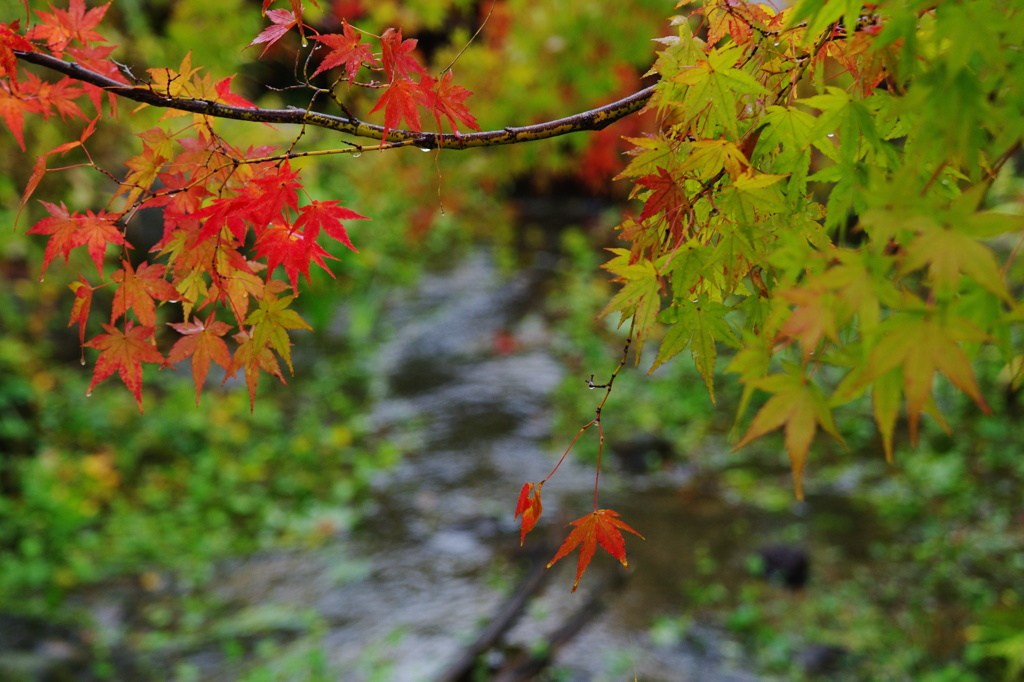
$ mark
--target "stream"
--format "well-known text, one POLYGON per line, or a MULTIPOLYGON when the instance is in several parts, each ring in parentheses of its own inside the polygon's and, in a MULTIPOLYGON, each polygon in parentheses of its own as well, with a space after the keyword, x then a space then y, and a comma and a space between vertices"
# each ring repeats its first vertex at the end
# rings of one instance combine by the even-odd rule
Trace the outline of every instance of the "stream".
MULTIPOLYGON (((521 549, 513 512, 520 485, 546 476, 573 434, 551 434, 550 399, 566 371, 549 351, 552 332, 542 315, 543 286, 555 261, 504 278, 485 253, 477 253, 449 271, 429 275, 388 312, 388 325, 401 332, 379 346, 372 424, 402 451, 401 463, 379 476, 364 521, 320 549, 267 552, 225 564, 204 590, 234 616, 236 640, 254 645, 269 636, 282 662, 273 676, 246 679, 416 682, 436 679, 491 620, 532 560, 549 560, 565 532, 564 523, 585 513, 593 488, 593 469, 568 460, 545 488, 544 518, 521 549), (293 675, 287 672, 298 658, 307 672, 293 675), (309 676, 308 667, 323 669, 321 677, 309 676)), ((710 625, 692 624, 685 638, 669 642, 649 635, 655 617, 677 615, 687 606, 679 585, 699 575, 699 546, 723 569, 715 580, 735 587, 752 579, 743 562, 759 544, 796 520, 853 516, 835 500, 813 500, 792 512, 771 514, 704 491, 684 468, 639 476, 608 469, 602 479, 602 504, 619 510, 648 540, 626 536, 630 566, 623 588, 608 591, 605 607, 553 656, 560 680, 620 680, 742 682, 757 680, 734 643, 710 625)), ((523 616, 484 660, 498 668, 517 652, 537 650, 560 624, 621 568, 600 550, 575 594, 570 594, 577 555, 560 562, 523 616)), ((237 680, 249 651, 225 647, 230 631, 214 642, 148 643, 149 671, 137 679, 151 679, 152 667, 179 670, 172 679, 207 682, 237 680)), ((97 620, 124 631, 116 600, 109 592, 89 606, 97 620)), ((146 642, 129 632, 120 632, 125 641, 146 642)))

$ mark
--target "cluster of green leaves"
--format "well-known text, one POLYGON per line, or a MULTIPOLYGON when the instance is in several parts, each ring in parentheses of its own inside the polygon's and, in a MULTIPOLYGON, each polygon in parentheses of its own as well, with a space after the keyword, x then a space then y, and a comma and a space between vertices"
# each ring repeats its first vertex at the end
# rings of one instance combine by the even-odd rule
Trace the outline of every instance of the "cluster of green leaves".
POLYGON ((869 392, 887 457, 891 459, 897 418, 904 411, 912 440, 916 438, 922 413, 943 420, 932 391, 938 374, 988 410, 971 365, 991 349, 1017 386, 1021 382, 1019 260, 1023 220, 1006 206, 992 208, 984 201, 994 180, 1009 172, 1024 135, 1024 96, 1018 86, 1024 70, 1014 48, 1024 37, 1019 9, 986 2, 914 3, 805 2, 778 13, 766 6, 721 0, 706 3, 689 18, 679 18, 652 71, 662 78, 648 107, 659 112, 659 134, 633 139, 632 161, 620 177, 631 178, 643 210, 620 225, 621 237, 631 243, 604 266, 623 284, 605 310, 631 320, 640 345, 665 328, 652 370, 687 349, 713 397, 717 349, 723 345, 737 350, 728 368, 745 385, 741 414, 757 392, 769 394, 736 447, 783 428, 798 497, 806 455, 819 430, 841 441, 832 410, 869 392))

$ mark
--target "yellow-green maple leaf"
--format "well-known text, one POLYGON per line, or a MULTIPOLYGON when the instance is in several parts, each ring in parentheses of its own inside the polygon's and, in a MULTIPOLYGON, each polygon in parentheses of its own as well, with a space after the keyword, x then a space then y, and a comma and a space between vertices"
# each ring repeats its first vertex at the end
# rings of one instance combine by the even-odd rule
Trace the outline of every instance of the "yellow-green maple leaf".
MULTIPOLYGON (((884 392, 883 407, 879 408, 879 397, 875 399, 876 419, 881 427, 893 420, 892 386, 883 377, 898 367, 902 374, 911 440, 916 446, 920 414, 929 409, 935 372, 941 372, 957 387, 973 399, 984 412, 990 412, 974 377, 969 358, 960 343, 964 341, 981 341, 985 336, 966 320, 959 318, 941 319, 933 315, 925 316, 905 314, 891 317, 880 326, 880 340, 871 352, 861 381, 862 385, 884 379, 878 388, 884 392)), ((891 456, 891 428, 886 452, 891 456)))
POLYGON ((637 345, 636 356, 639 360, 644 341, 655 324, 661 305, 660 297, 661 283, 658 271, 654 263, 646 259, 635 263, 629 263, 630 251, 622 249, 609 249, 617 256, 602 266, 618 276, 614 281, 622 283, 622 288, 613 298, 601 313, 602 317, 614 311, 620 312, 620 326, 626 319, 633 318, 633 332, 637 345))
POLYGON ((784 442, 791 464, 796 496, 803 500, 802 477, 807 453, 819 426, 839 441, 843 443, 823 394, 817 386, 807 380, 801 372, 797 374, 776 374, 752 381, 752 386, 773 394, 754 417, 746 433, 733 449, 738 449, 758 438, 780 428, 784 428, 784 442))

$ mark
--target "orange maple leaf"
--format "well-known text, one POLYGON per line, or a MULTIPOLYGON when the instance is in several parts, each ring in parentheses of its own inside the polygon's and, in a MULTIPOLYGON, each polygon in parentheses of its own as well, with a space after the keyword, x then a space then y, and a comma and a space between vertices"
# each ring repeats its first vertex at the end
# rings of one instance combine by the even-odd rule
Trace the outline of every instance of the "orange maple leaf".
POLYGON ((87 10, 84 0, 71 0, 69 10, 62 10, 51 7, 53 12, 35 11, 42 23, 30 28, 26 35, 33 40, 45 40, 48 48, 55 56, 62 57, 63 52, 73 40, 84 46, 92 43, 108 41, 102 35, 93 30, 100 22, 109 8, 110 3, 87 10))
POLYGON ((207 376, 211 359, 227 371, 231 363, 231 357, 227 346, 221 337, 231 329, 230 325, 215 320, 215 314, 211 313, 204 322, 196 318, 194 322, 170 323, 171 327, 183 335, 173 346, 167 358, 167 364, 175 364, 191 356, 192 372, 196 390, 196 404, 199 405, 201 392, 207 376))
POLYGON ((30 52, 35 51, 35 47, 24 37, 18 34, 20 27, 19 19, 9 23, 0 23, 0 76, 4 76, 10 79, 12 90, 16 91, 18 83, 17 61, 14 51, 21 51, 30 52))
POLYGON ((154 327, 142 326, 135 326, 132 321, 127 321, 124 332, 112 325, 102 324, 107 333, 92 338, 84 345, 101 351, 94 370, 93 378, 87 390, 87 395, 91 395, 94 387, 117 371, 123 382, 135 398, 141 413, 143 409, 141 396, 142 380, 142 362, 164 365, 164 358, 154 344, 149 340, 154 331, 154 327))
POLYGON ((269 346, 270 340, 265 338, 261 342, 254 340, 253 336, 247 330, 243 329, 231 337, 239 344, 234 354, 230 365, 225 376, 225 382, 234 376, 240 368, 244 368, 244 374, 250 399, 250 410, 254 409, 256 391, 261 370, 278 378, 283 383, 287 383, 278 363, 269 346))
POLYGON ((58 206, 48 202, 40 201, 51 216, 38 221, 27 233, 51 235, 44 253, 42 272, 44 273, 51 262, 58 254, 62 255, 67 263, 71 249, 85 245, 102 279, 103 277, 103 261, 107 244, 130 246, 126 242, 123 234, 116 224, 121 214, 108 213, 102 210, 98 214, 88 210, 84 216, 77 213, 69 214, 65 204, 58 206))
POLYGON ((140 264, 138 270, 134 269, 129 261, 124 260, 121 268, 112 274, 112 280, 120 284, 114 295, 112 307, 111 323, 115 322, 117 318, 131 310, 135 315, 141 325, 152 327, 156 325, 156 316, 154 299, 164 301, 174 301, 180 299, 181 295, 167 280, 163 279, 166 269, 164 265, 144 262, 140 264))
POLYGON ((542 513, 541 490, 544 482, 536 483, 525 483, 521 489, 515 513, 514 519, 521 517, 521 546, 525 540, 525 535, 533 529, 542 513))
POLYGON ((634 534, 644 540, 643 536, 619 519, 619 514, 613 510, 600 509, 570 523, 575 527, 570 533, 552 560, 547 564, 548 568, 578 547, 580 548, 576 576, 572 592, 576 591, 582 576, 589 565, 598 544, 628 568, 625 552, 625 542, 620 530, 624 530, 634 534))

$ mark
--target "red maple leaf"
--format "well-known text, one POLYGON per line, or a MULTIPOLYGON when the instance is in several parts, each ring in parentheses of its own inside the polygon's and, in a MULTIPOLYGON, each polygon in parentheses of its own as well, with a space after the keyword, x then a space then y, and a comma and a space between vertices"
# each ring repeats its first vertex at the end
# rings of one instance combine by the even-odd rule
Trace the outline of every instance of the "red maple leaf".
POLYGON ((424 105, 426 100, 423 90, 413 81, 405 79, 400 79, 392 82, 370 113, 373 113, 384 107, 384 129, 383 134, 385 138, 389 130, 397 128, 403 118, 408 122, 410 130, 417 132, 421 131, 420 115, 418 105, 424 105))
MULTIPOLYGON (((127 78, 121 73, 116 64, 108 59, 109 55, 118 47, 110 45, 90 45, 85 47, 69 47, 67 51, 79 65, 113 80, 127 84, 127 78)), ((116 105, 117 95, 112 92, 106 92, 103 88, 87 83, 81 83, 97 112, 101 112, 103 94, 107 95, 109 108, 112 114, 116 119, 117 113, 116 105)))
POLYGON ((261 32, 247 47, 251 47, 261 43, 266 43, 266 46, 260 55, 261 59, 268 49, 289 31, 294 26, 298 23, 294 12, 287 10, 279 9, 267 11, 266 16, 271 20, 272 25, 261 32))
POLYGON ((196 392, 196 404, 199 405, 201 392, 207 376, 211 360, 226 370, 231 366, 231 357, 227 346, 221 337, 231 329, 230 325, 215 320, 215 314, 211 313, 204 322, 195 317, 195 322, 169 323, 171 327, 183 335, 173 346, 167 358, 167 364, 175 364, 187 358, 191 358, 192 371, 196 392))
POLYGON ((32 52, 36 49, 26 38, 17 34, 20 29, 19 20, 8 23, 0 23, 0 77, 5 76, 10 79, 12 90, 17 91, 17 61, 14 51, 32 52))
POLYGON ((20 202, 18 217, 42 178, 47 171, 46 165, 48 157, 55 154, 62 154, 72 149, 83 145, 86 139, 90 137, 95 130, 95 126, 100 118, 96 117, 86 126, 78 140, 64 143, 50 151, 43 154, 38 157, 33 167, 33 171, 28 181, 20 202))
POLYGON ((688 205, 687 198, 683 190, 666 169, 657 167, 658 174, 650 174, 637 179, 635 184, 654 190, 645 202, 640 218, 642 222, 664 211, 667 219, 670 214, 679 211, 681 207, 688 205))
POLYGON ((298 190, 302 189, 302 184, 299 180, 300 172, 291 170, 289 162, 273 167, 262 175, 251 180, 247 183, 245 203, 247 216, 256 228, 257 236, 270 224, 286 221, 286 209, 297 210, 298 202, 298 190))
POLYGON ((313 36, 313 39, 326 45, 332 49, 324 58, 320 65, 312 75, 314 77, 320 73, 344 64, 348 82, 352 83, 356 74, 365 62, 376 67, 377 62, 369 45, 361 42, 362 34, 353 29, 347 22, 343 20, 343 33, 313 36))
POLYGON ((624 567, 628 567, 625 552, 625 542, 620 530, 624 530, 643 538, 639 533, 620 520, 617 512, 602 508, 570 523, 575 526, 552 560, 547 564, 548 568, 571 552, 578 546, 580 550, 576 577, 572 591, 575 592, 583 575, 591 560, 598 544, 618 560, 624 567))
MULTIPOLYGON (((300 35, 303 41, 303 45, 305 45, 305 40, 304 25, 301 21, 302 13, 302 0, 289 0, 291 7, 291 12, 296 19, 298 24, 300 35)), ((267 9, 275 0, 263 0, 262 6, 262 10, 265 14, 269 14, 267 9)), ((319 7, 318 3, 314 0, 312 0, 314 5, 315 6, 319 7)))
POLYGON ((304 239, 301 233, 292 226, 283 226, 275 225, 267 229, 256 242, 256 254, 258 258, 267 257, 267 276, 269 277, 278 265, 283 265, 293 289, 297 291, 298 275, 303 274, 309 282, 309 265, 314 262, 334 277, 331 271, 324 261, 324 258, 336 259, 315 242, 304 239))
POLYGON ((72 310, 68 327, 72 326, 77 322, 79 326, 80 344, 84 344, 84 337, 86 325, 91 306, 92 298, 95 288, 90 285, 80 274, 78 280, 68 285, 75 295, 75 299, 72 310))
POLYGON ((426 69, 410 54, 416 49, 417 39, 402 40, 402 33, 400 29, 388 28, 381 36, 382 51, 381 56, 383 68, 388 81, 393 83, 397 80, 404 80, 409 79, 412 73, 427 74, 426 69))
POLYGON ((114 295, 112 307, 111 324, 115 322, 117 318, 131 310, 142 326, 154 327, 156 323, 155 300, 172 301, 180 299, 181 295, 164 277, 166 269, 164 265, 144 262, 140 264, 138 270, 134 269, 129 261, 123 260, 121 268, 112 274, 112 280, 120 284, 114 295))
POLYGON ((471 129, 479 131, 480 128, 475 118, 463 103, 472 93, 459 85, 452 85, 452 71, 446 71, 439 82, 428 75, 422 75, 420 83, 420 87, 424 92, 427 110, 432 112, 436 122, 438 132, 443 132, 441 126, 441 117, 445 116, 454 134, 459 135, 458 122, 471 129))
POLYGON ((219 235, 225 226, 239 242, 244 242, 247 230, 246 223, 250 205, 249 197, 244 196, 216 198, 208 205, 187 216, 191 219, 203 219, 202 228, 196 239, 197 244, 219 235))
POLYGON ((230 91, 230 85, 234 76, 230 76, 218 82, 215 86, 215 90, 218 96, 217 101, 233 106, 248 108, 256 108, 256 105, 237 94, 230 91))
POLYGON ((40 113, 42 109, 38 101, 25 95, 23 88, 17 92, 13 90, 13 80, 0 80, 0 116, 9 129, 23 151, 25 150, 23 135, 24 113, 40 113))
POLYGON ((56 57, 60 57, 72 39, 84 46, 95 42, 107 42, 106 38, 92 29, 100 23, 111 3, 86 10, 84 0, 71 0, 69 10, 62 10, 51 7, 52 12, 35 10, 42 23, 30 28, 26 34, 28 38, 35 40, 43 40, 56 57))
POLYGON ((533 529, 542 513, 541 491, 544 481, 536 484, 526 482, 522 487, 515 512, 514 519, 522 515, 521 524, 521 546, 525 540, 525 535, 533 529))
POLYGON ((353 245, 341 221, 346 220, 364 219, 368 218, 341 206, 339 200, 321 201, 315 200, 299 209, 299 215, 295 222, 295 228, 302 228, 304 240, 315 241, 321 230, 333 238, 339 241, 354 252, 359 252, 353 245))
POLYGON ((144 412, 141 398, 142 378, 142 362, 164 364, 164 358, 152 342, 148 340, 154 333, 153 327, 134 326, 133 322, 127 321, 124 332, 112 325, 103 324, 106 334, 97 335, 84 344, 85 346, 101 350, 100 355, 96 363, 92 380, 86 393, 90 396, 94 387, 117 371, 121 379, 135 398, 141 412, 144 412))
POLYGON ((97 215, 90 210, 84 216, 77 213, 69 214, 65 205, 61 203, 59 207, 49 202, 41 201, 51 216, 40 220, 27 232, 31 234, 51 235, 44 253, 42 270, 44 274, 48 266, 57 255, 62 254, 66 263, 71 249, 85 245, 96 266, 98 272, 103 279, 103 262, 106 246, 110 244, 130 246, 125 241, 123 234, 116 224, 121 214, 109 214, 102 210, 97 215))

